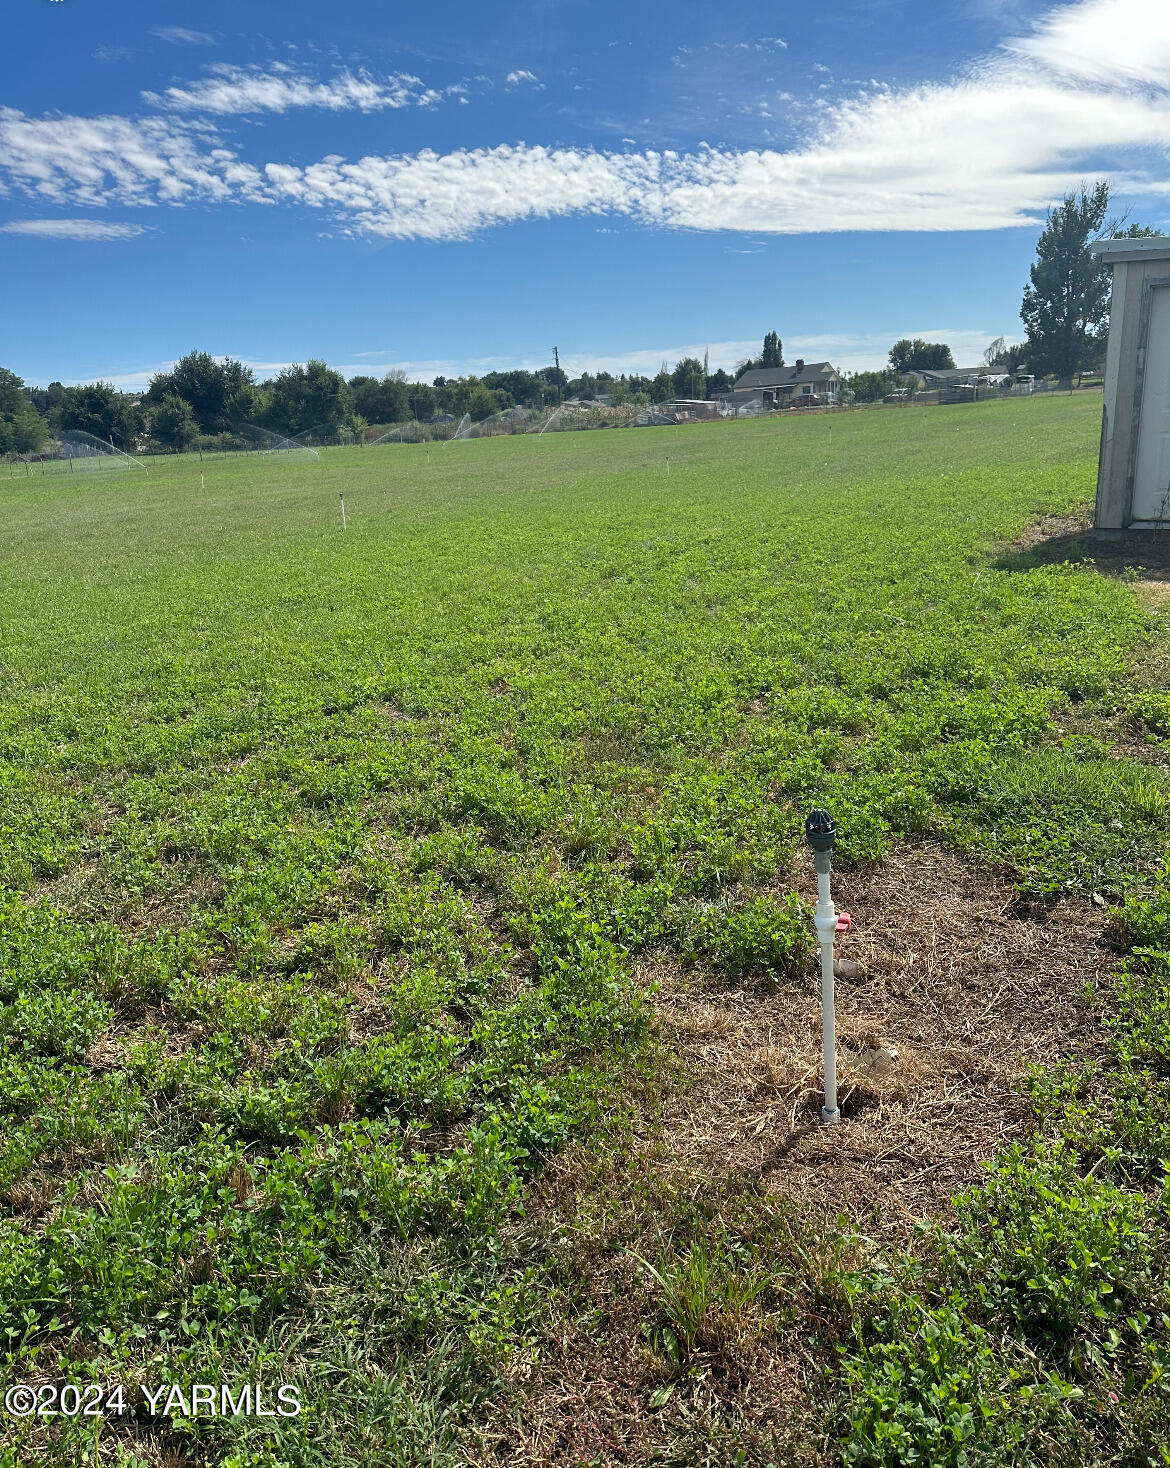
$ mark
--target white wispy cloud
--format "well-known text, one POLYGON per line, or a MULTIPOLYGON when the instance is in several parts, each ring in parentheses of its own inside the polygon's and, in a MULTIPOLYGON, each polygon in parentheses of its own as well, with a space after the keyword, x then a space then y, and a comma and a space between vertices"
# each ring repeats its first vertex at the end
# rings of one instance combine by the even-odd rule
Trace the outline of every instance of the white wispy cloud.
POLYGON ((779 149, 610 152, 523 144, 352 158, 331 154, 312 164, 243 161, 207 121, 206 114, 313 106, 373 109, 428 100, 417 78, 374 78, 348 73, 321 83, 292 70, 219 68, 203 81, 151 99, 185 116, 32 119, 12 109, 0 109, 0 183, 57 203, 179 204, 195 200, 289 203, 322 211, 341 229, 387 238, 455 239, 497 224, 574 214, 624 216, 649 227, 763 234, 874 230, 986 230, 1034 224, 1049 203, 1110 160, 1129 191, 1170 192, 1170 7, 1141 0, 1085 0, 1056 9, 956 81, 908 89, 876 88, 819 109, 817 129, 798 147, 779 149))
POLYGON ((266 68, 219 65, 211 68, 207 77, 184 86, 171 86, 161 93, 143 92, 146 103, 172 111, 221 114, 280 113, 300 107, 338 111, 355 110, 365 113, 417 105, 428 106, 443 100, 440 92, 424 86, 420 78, 406 73, 376 77, 367 72, 345 70, 325 81, 317 80, 288 64, 275 63, 266 68))
POLYGON ((45 201, 98 206, 114 202, 144 206, 202 201, 226 202, 239 198, 265 200, 260 172, 220 145, 214 133, 159 117, 149 118, 52 116, 32 119, 16 109, 0 107, 0 183, 45 201))
POLYGON ((545 86, 532 71, 525 69, 518 69, 508 72, 506 79, 506 84, 511 87, 516 87, 527 85, 543 90, 545 86))
POLYGON ((1156 0, 1094 0, 1094 4, 1064 5, 1038 20, 1028 36, 1008 41, 1005 51, 1070 78, 1106 84, 1145 83, 1165 89, 1170 73, 1170 19, 1165 6, 1156 0))
POLYGON ((637 213, 654 193, 660 160, 642 155, 606 155, 595 151, 507 145, 494 148, 369 157, 350 162, 334 155, 307 167, 274 163, 264 166, 265 184, 275 199, 339 211, 357 230, 384 237, 438 239, 465 238, 484 227, 523 219, 578 213, 637 213))
POLYGON ((152 29, 149 34, 173 44, 197 46, 215 44, 215 38, 207 33, 177 26, 165 26, 152 29))
POLYGON ((685 44, 678 46, 671 60, 677 66, 684 67, 691 64, 691 58, 709 56, 713 53, 724 53, 730 56, 759 55, 778 50, 787 49, 788 43, 779 37, 762 37, 752 41, 729 41, 719 40, 704 44, 685 44))
POLYGON ((11 234, 77 241, 110 241, 134 238, 146 232, 144 226, 132 223, 118 223, 85 219, 28 219, 10 221, 0 226, 0 232, 11 234))

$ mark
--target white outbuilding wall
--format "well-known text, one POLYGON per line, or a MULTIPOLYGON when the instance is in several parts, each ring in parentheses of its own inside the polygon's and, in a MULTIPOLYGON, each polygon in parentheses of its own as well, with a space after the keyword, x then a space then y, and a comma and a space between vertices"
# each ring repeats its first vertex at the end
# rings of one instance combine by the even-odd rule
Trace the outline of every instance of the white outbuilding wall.
POLYGON ((1098 536, 1117 539, 1130 531, 1170 526, 1170 238, 1103 240, 1092 246, 1093 252, 1112 266, 1113 286, 1104 388, 1104 401, 1094 525, 1098 536))

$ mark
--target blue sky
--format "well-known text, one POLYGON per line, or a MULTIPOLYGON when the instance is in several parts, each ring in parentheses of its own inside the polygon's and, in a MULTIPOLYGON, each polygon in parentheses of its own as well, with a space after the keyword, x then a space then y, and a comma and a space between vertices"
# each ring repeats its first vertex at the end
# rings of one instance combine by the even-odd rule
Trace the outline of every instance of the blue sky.
POLYGON ((1086 0, 1043 8, 1007 0, 848 0, 816 6, 762 7, 563 0, 421 6, 286 0, 149 4, 136 0, 11 0, 0 121, 0 361, 34 384, 104 378, 134 388, 191 347, 241 358, 265 373, 316 355, 352 374, 403 367, 413 376, 547 364, 556 343, 565 366, 642 370, 709 347, 713 367, 747 355, 769 328, 781 332, 787 359, 826 357, 845 370, 880 365, 898 335, 949 339, 959 360, 976 359, 992 336, 1019 336, 1019 300, 1045 205, 1081 180, 1106 175, 1133 219, 1170 229, 1170 6, 1149 0, 1086 0))

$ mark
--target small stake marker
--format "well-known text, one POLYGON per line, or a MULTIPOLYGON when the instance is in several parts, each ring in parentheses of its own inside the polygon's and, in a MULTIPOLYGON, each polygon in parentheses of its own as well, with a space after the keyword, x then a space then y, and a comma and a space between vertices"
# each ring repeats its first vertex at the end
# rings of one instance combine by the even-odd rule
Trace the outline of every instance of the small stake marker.
POLYGON ((666 456, 665 464, 666 468, 666 472, 670 473, 669 472, 670 468, 670 463, 669 456, 666 456))
POLYGON ((344 497, 342 493, 339 493, 339 498, 341 509, 342 527, 344 532, 347 528, 346 515, 344 503, 344 497))
POLYGON ((201 489, 205 488, 205 481, 204 476, 201 472, 201 489))

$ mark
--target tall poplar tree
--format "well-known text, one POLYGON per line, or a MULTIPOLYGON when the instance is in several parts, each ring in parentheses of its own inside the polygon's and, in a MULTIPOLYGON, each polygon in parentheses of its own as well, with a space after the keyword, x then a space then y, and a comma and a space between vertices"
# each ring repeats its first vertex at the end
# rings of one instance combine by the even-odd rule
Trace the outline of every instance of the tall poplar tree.
POLYGON ((1090 245, 1103 231, 1109 200, 1108 183, 1100 180, 1090 191, 1083 186, 1049 211, 1046 225, 1038 241, 1036 262, 1032 265, 1020 313, 1027 332, 1027 361, 1032 373, 1057 375, 1062 386, 1071 388, 1074 375, 1092 365, 1100 355, 1109 311, 1110 269, 1090 253, 1090 245))

